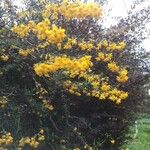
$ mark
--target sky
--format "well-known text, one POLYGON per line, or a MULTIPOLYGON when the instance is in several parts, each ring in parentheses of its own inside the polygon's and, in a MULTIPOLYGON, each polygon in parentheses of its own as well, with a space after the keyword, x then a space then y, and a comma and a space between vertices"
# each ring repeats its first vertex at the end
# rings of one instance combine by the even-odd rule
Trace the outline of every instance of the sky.
MULTIPOLYGON (((133 2, 133 0, 108 0, 108 4, 106 8, 105 4, 103 9, 104 11, 104 15, 107 14, 109 9, 111 9, 111 13, 105 20, 105 26, 109 27, 110 26, 114 24, 117 24, 117 17, 126 17, 128 13, 129 10, 131 10, 131 6, 133 2)), ((147 51, 150 51, 150 38, 147 39, 143 41, 143 45, 147 51)), ((150 7, 150 2, 149 2, 150 0, 145 0, 145 3, 144 3, 135 9, 138 10, 139 10, 143 8, 143 7, 147 7, 149 5, 150 7)), ((22 0, 14 0, 14 3, 20 7, 24 7, 22 5, 22 0)), ((149 31, 150 33, 150 23, 146 25, 146 27, 149 31)), ((95 0, 89 0, 91 2, 95 0)))

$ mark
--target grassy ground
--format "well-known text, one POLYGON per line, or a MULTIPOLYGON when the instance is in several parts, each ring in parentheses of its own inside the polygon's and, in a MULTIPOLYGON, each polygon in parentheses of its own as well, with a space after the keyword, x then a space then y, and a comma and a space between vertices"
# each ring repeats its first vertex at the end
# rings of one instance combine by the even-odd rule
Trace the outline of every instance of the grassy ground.
MULTIPOLYGON (((123 146, 123 150, 150 150, 150 111, 147 111, 147 112, 141 115, 142 114, 139 114, 139 118, 136 122, 134 126, 131 127, 131 131, 129 135, 131 138, 132 139, 127 141, 127 142, 128 143, 123 146)), ((149 103, 147 103, 145 109, 146 110, 150 110, 149 103)))

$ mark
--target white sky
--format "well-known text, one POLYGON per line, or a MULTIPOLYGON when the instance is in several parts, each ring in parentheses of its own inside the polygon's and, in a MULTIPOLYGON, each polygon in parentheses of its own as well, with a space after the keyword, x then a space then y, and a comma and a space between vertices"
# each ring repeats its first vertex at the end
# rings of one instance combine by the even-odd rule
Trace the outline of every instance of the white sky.
MULTIPOLYGON (((109 27, 110 25, 118 23, 117 22, 117 17, 126 17, 127 15, 127 13, 130 9, 131 11, 131 6, 133 2, 133 0, 109 0, 108 3, 107 7, 104 6, 103 11, 104 9, 104 15, 107 14, 108 10, 111 9, 111 15, 110 13, 109 17, 106 17, 105 24, 105 25, 109 27)), ((143 44, 144 46, 147 51, 150 51, 150 38, 145 40, 144 39, 143 44)), ((142 4, 142 6, 140 6, 137 8, 136 9, 138 10, 144 7, 150 6, 150 0, 145 0, 145 3, 142 4)), ((21 1, 23 0, 14 0, 14 3, 20 7, 22 7, 21 1)), ((149 31, 150 33, 150 24, 146 25, 146 27, 149 31)), ((91 1, 95 1, 93 0, 88 0, 91 1)))

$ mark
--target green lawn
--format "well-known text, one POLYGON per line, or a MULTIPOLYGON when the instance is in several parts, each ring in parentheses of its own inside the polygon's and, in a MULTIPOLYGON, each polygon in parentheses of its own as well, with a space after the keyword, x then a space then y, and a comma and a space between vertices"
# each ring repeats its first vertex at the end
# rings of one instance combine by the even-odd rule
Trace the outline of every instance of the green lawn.
POLYGON ((133 139, 127 141, 127 145, 126 143, 123 147, 123 150, 150 150, 150 115, 146 114, 148 115, 142 115, 138 121, 137 119, 137 123, 132 127, 131 128, 131 132, 129 136, 133 139))

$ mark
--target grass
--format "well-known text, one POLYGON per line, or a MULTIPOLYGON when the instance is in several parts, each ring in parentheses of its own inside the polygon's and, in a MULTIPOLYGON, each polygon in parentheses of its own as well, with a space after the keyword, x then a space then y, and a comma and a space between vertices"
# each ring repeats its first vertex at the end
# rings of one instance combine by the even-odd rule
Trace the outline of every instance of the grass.
POLYGON ((131 140, 126 141, 126 144, 124 145, 122 150, 150 150, 150 114, 146 113, 145 113, 141 115, 140 115, 139 119, 136 121, 135 125, 131 127, 130 131, 131 131, 129 135, 127 136, 131 137, 131 140))

